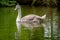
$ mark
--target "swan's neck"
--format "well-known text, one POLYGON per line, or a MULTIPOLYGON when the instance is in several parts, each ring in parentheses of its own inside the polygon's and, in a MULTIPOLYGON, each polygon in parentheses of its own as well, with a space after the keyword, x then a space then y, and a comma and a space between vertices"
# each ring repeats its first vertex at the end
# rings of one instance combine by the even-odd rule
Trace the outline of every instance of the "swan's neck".
POLYGON ((21 19, 21 9, 22 8, 18 9, 18 18, 21 19))

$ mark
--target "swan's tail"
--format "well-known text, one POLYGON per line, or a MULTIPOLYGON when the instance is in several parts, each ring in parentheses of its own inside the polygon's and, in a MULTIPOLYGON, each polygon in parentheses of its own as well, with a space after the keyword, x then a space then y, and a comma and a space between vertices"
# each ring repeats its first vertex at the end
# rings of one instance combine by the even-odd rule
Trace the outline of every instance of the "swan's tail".
POLYGON ((46 14, 42 16, 41 19, 45 19, 46 18, 46 14))

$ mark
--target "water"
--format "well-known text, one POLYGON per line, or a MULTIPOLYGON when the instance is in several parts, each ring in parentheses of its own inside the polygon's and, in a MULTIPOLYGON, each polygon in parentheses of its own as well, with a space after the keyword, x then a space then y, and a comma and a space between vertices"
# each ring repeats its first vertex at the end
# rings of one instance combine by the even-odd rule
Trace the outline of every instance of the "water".
MULTIPOLYGON (((24 27, 22 24, 21 33, 21 40, 60 40, 60 13, 59 15, 60 11, 59 13, 57 6, 56 8, 48 7, 39 7, 41 6, 37 7, 32 7, 26 6, 22 6, 22 17, 24 17, 26 15, 31 14, 35 14, 41 16, 45 14, 47 15, 45 25, 47 27, 43 28, 43 27, 34 28, 33 31, 31 31, 28 29, 24 29, 24 27), (31 35, 32 33, 32 37, 31 35)), ((15 11, 13 7, 8 8, 10 7, 3 7, 5 8, 0 8, 0 19, 1 17, 0 24, 0 32, 1 36, 0 34, 1 39, 0 37, 1 40, 6 40, 4 39, 9 40, 15 40, 14 36, 16 35, 13 33, 17 32, 17 30, 16 23, 15 23, 17 15, 17 11, 15 11)))
MULTIPOLYGON (((48 16, 46 17, 46 23, 45 24, 46 27, 44 28, 44 32, 42 34, 44 34, 43 38, 45 38, 44 40, 57 40, 58 39, 58 25, 59 25, 58 20, 59 18, 58 18, 58 12, 57 11, 59 10, 57 8, 51 8, 51 7, 32 7, 31 10, 33 14, 36 14, 36 15, 43 15, 43 14, 46 14, 48 16), (38 13, 38 14, 37 14, 38 13)), ((42 40, 42 39, 39 39, 42 40)), ((38 34, 37 34, 38 35, 38 34)), ((41 38, 41 37, 40 37, 41 38)), ((38 39, 38 38, 37 38, 38 39)))
POLYGON ((47 19, 47 23, 46 24, 48 31, 46 29, 45 37, 50 38, 52 39, 50 40, 57 40, 57 36, 58 38, 57 34, 58 30, 57 32, 58 26, 58 17, 57 12, 57 8, 51 8, 50 13, 50 14, 47 19), (50 17, 50 18, 49 19, 49 17, 50 17))

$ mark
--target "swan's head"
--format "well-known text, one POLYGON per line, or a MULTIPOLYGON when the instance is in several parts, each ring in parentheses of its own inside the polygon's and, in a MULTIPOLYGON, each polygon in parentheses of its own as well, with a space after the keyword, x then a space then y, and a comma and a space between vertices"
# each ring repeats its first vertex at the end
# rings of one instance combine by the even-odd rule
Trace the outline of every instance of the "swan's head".
POLYGON ((18 2, 14 10, 16 10, 20 9, 20 4, 19 6, 18 2))

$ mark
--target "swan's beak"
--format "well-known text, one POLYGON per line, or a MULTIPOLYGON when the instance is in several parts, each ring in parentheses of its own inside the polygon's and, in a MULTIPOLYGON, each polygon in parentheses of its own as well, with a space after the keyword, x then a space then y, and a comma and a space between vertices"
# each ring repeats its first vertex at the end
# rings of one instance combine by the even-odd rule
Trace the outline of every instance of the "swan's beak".
POLYGON ((17 10, 17 5, 16 5, 14 10, 17 10))
POLYGON ((17 8, 13 9, 16 10, 17 10, 17 8))

